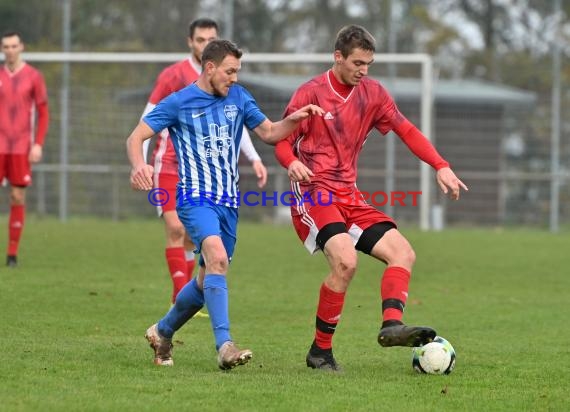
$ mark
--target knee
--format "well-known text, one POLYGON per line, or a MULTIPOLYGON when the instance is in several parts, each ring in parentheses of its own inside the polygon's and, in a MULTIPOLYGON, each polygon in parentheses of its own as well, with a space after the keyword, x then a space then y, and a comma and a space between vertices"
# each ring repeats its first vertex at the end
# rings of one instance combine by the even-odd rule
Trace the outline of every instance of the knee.
POLYGON ((227 273, 229 264, 228 258, 226 254, 220 251, 221 252, 210 253, 206 262, 206 270, 208 273, 223 274, 227 273))
POLYGON ((416 260, 416 255, 414 249, 410 246, 407 247, 402 249, 398 254, 398 265, 402 266, 410 270, 411 270, 416 260))
POLYGON ((345 254, 345 255, 341 256, 337 263, 336 268, 337 275, 341 277, 347 283, 351 281, 354 276, 356 272, 357 264, 357 257, 356 253, 345 254))
POLYGON ((25 198, 24 194, 20 193, 12 193, 14 192, 10 193, 10 204, 13 205, 24 205, 25 203, 25 198))
POLYGON ((185 235, 185 229, 182 223, 180 222, 176 222, 178 223, 168 223, 166 226, 166 230, 168 238, 170 241, 180 243, 184 241, 185 235))

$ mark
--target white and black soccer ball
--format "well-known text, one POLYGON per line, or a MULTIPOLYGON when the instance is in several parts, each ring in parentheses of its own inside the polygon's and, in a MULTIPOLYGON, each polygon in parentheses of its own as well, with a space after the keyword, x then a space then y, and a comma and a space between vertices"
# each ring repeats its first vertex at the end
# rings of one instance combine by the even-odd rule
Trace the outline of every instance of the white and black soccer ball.
POLYGON ((456 358, 456 354, 454 349, 450 343, 445 339, 437 335, 433 341, 420 347, 413 348, 412 365, 415 370, 419 373, 430 374, 448 374, 452 372, 455 366, 456 358))

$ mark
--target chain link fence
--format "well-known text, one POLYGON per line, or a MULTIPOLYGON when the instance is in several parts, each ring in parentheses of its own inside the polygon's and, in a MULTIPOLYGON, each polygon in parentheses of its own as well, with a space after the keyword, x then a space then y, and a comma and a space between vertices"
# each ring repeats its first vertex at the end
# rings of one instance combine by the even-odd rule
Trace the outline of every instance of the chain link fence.
MULTIPOLYGON (((435 221, 442 220, 447 225, 495 226, 500 225, 547 227, 550 210, 551 109, 549 94, 477 81, 440 79, 433 82, 434 99, 432 136, 438 149, 470 188, 459 202, 447 201, 434 186, 428 195, 436 206, 432 211, 435 221)), ((29 212, 59 217, 63 201, 69 216, 99 216, 118 220, 130 218, 156 216, 144 193, 131 191, 129 184, 129 169, 125 148, 126 137, 138 121, 157 75, 168 64, 139 62, 121 63, 70 63, 68 134, 67 148, 61 147, 62 119, 62 62, 30 62, 45 74, 49 92, 51 121, 42 163, 34 168, 34 182, 28 192, 29 212), (67 193, 62 197, 61 188, 62 176, 67 179, 67 193), (68 158, 68 167, 62 168, 60 162, 64 150, 68 158)), ((374 203, 401 221, 416 224, 419 219, 419 207, 408 194, 404 201, 391 201, 389 192, 409 193, 420 190, 419 162, 395 135, 382 136, 373 131, 362 150, 358 184, 361 191, 378 194, 374 203)), ((304 81, 328 68, 331 64, 317 63, 274 64, 269 62, 243 63, 240 80, 253 94, 261 108, 274 120, 279 118, 293 90, 304 81)), ((416 124, 420 125, 421 73, 417 65, 399 64, 397 78, 388 76, 387 64, 380 61, 372 69, 371 76, 382 81, 395 98, 402 112, 416 124)), ((570 87, 563 85, 562 96, 560 198, 560 222, 564 227, 570 220, 570 154, 568 106, 570 87)), ((268 185, 263 190, 269 193, 288 191, 287 173, 275 161, 273 149, 254 137, 254 143, 270 172, 268 185)), ((262 221, 277 221, 287 215, 287 210, 270 204, 266 206, 241 207, 241 217, 262 221)), ((246 160, 240 159, 241 191, 257 190, 256 181, 246 160)), ((0 208, 5 213, 8 207, 4 201, 0 208)))

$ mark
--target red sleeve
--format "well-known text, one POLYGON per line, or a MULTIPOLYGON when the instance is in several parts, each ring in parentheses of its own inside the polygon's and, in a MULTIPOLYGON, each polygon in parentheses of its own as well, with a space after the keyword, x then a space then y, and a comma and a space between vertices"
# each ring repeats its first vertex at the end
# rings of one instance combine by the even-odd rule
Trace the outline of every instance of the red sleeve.
POLYGON ((34 143, 36 144, 43 145, 48 128, 49 120, 49 114, 47 101, 37 106, 36 106, 38 114, 38 121, 36 133, 34 143))
POLYGON ((37 113, 37 127, 34 142, 36 144, 43 145, 48 128, 49 120, 49 115, 47 97, 47 91, 44 79, 41 73, 38 73, 35 84, 34 96, 37 113))
POLYGON ((422 132, 407 119, 405 117, 393 130, 416 156, 431 166, 436 170, 446 167, 449 167, 449 163, 440 155, 428 139, 424 136, 422 132))
MULTIPOLYGON (((283 140, 277 143, 275 147, 275 155, 278 161, 286 170, 292 162, 298 159, 294 153, 293 146, 298 137, 304 133, 308 120, 304 120, 296 131, 283 140)), ((284 112, 283 117, 284 118, 297 110, 301 107, 305 106, 310 99, 302 86, 301 88, 294 93, 284 112)))
POLYGON ((289 166, 293 161, 298 160, 293 151, 293 147, 292 143, 289 138, 285 138, 287 139, 281 141, 276 144, 275 149, 275 155, 278 161, 284 168, 288 169, 289 166))

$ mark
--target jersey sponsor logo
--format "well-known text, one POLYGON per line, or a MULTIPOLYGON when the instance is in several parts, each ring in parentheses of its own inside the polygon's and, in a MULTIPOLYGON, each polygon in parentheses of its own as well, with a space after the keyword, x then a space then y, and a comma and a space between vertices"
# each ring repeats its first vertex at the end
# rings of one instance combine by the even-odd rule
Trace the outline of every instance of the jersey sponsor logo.
POLYGON ((199 113, 192 113, 192 118, 194 119, 199 117, 205 114, 205 112, 201 112, 199 113))
POLYGON ((334 119, 334 116, 329 112, 327 112, 324 117, 325 120, 330 120, 334 119))
POLYGON ((225 156, 228 154, 229 148, 231 145, 231 137, 229 134, 229 125, 220 126, 212 122, 209 126, 209 136, 204 136, 204 141, 205 153, 206 157, 214 157, 225 156))
POLYGON ((224 108, 224 113, 226 117, 227 118, 231 121, 233 122, 237 116, 238 112, 237 106, 235 105, 225 105, 224 108))

